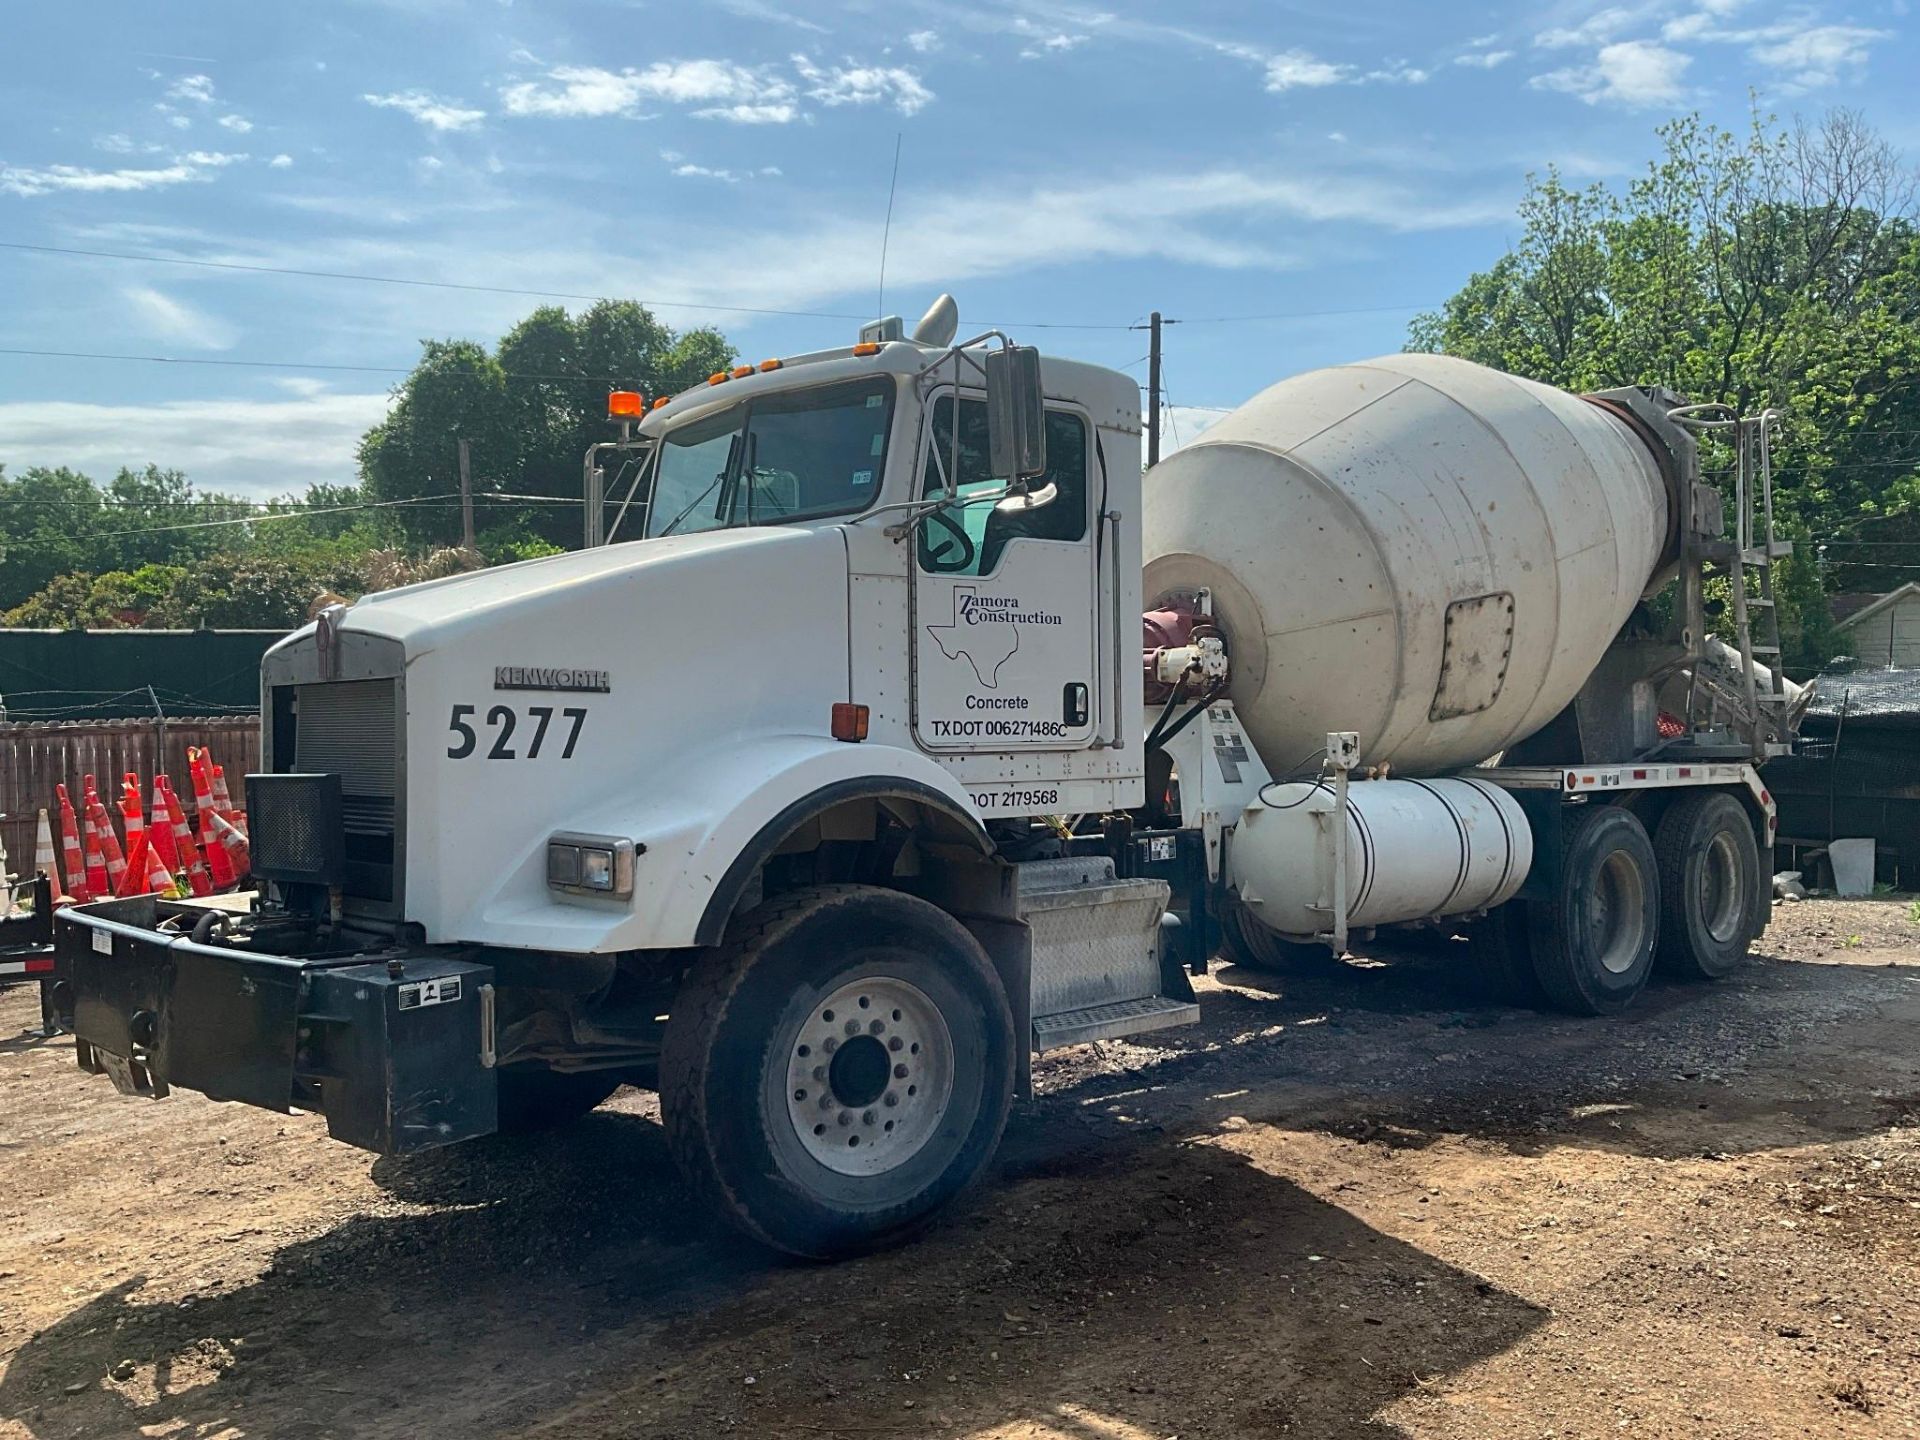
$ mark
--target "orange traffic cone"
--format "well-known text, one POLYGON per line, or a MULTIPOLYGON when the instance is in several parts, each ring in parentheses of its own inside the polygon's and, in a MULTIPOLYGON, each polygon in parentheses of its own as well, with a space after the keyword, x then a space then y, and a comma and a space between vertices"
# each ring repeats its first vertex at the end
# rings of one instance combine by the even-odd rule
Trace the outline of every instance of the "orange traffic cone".
POLYGON ((235 878, 228 852, 220 843, 212 823, 217 811, 213 793, 211 769, 204 750, 190 747, 188 751, 190 774, 194 789, 197 836, 216 890, 224 890, 233 884, 235 878))
POLYGON ((85 819, 85 864, 86 890, 91 898, 108 899, 112 893, 100 838, 91 807, 88 807, 85 819))
POLYGON ((177 851, 178 863, 175 868, 184 870, 187 884, 194 896, 205 896, 212 893, 212 885, 206 868, 201 859, 185 817, 184 808, 169 781, 164 788, 165 807, 177 851))
POLYGON ((114 893, 117 899, 145 893, 149 844, 143 832, 130 848, 124 873, 114 893))
POLYGON ((151 822, 149 830, 152 847, 161 861, 170 872, 180 868, 175 838, 165 809, 165 776, 156 773, 150 807, 151 822))
POLYGON ((48 810, 40 807, 37 817, 34 871, 48 878, 51 889, 51 898, 57 902, 66 898, 55 859, 51 824, 48 810))
POLYGON ((90 897, 85 870, 85 858, 81 843, 77 820, 65 784, 56 784, 56 797, 61 819, 61 839, 67 891, 75 901, 84 902, 90 897))
POLYGON ((245 877, 250 871, 250 856, 247 838, 234 826, 216 811, 212 816, 212 823, 233 870, 236 881, 245 877))
POLYGON ((245 837, 246 832, 244 813, 237 810, 233 804, 226 781, 223 767, 214 762, 211 766, 212 789, 217 813, 221 815, 245 837))
MULTIPOLYGON (((175 879, 161 860, 157 843, 150 843, 147 850, 146 867, 146 889, 149 894, 177 897, 180 892, 175 879)), ((156 836, 163 827, 156 824, 154 831, 156 836)))
MULTIPOLYGON (((144 836, 145 824, 137 777, 130 772, 123 777, 121 798, 118 803, 122 816, 126 839, 126 846, 130 869, 133 850, 144 836)), ((144 882, 144 868, 138 872, 144 882)))
POLYGON ((95 791, 90 795, 89 816, 99 840, 103 855, 107 886, 105 894, 116 894, 124 878, 126 869, 125 856, 103 801, 95 791))

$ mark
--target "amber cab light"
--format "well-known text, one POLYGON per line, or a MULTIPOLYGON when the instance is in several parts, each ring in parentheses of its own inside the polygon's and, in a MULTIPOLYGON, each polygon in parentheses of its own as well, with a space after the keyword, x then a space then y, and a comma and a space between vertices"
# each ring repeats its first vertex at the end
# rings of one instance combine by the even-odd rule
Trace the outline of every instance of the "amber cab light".
POLYGON ((637 392, 616 390, 609 393, 607 403, 607 411, 610 418, 638 419, 644 414, 647 408, 644 396, 637 392))
POLYGON ((710 385, 718 385, 728 380, 729 376, 727 372, 716 372, 709 376, 707 383, 710 385))
POLYGON ((661 396, 654 399, 651 409, 658 410, 664 407, 670 403, 670 397, 666 396, 661 396))
POLYGON ((750 365, 744 365, 736 368, 731 372, 733 378, 745 378, 754 374, 754 367, 750 365))
POLYGON ((760 363, 759 370, 763 372, 770 372, 778 370, 783 367, 783 361, 777 358, 770 358, 760 363))
POLYGON ((832 705, 831 724, 831 734, 834 739, 845 742, 860 742, 867 738, 869 730, 869 707, 863 704, 848 702, 837 702, 832 705))
POLYGON ((879 353, 882 348, 880 344, 873 342, 862 342, 855 345, 852 350, 852 354, 857 357, 871 356, 879 353))

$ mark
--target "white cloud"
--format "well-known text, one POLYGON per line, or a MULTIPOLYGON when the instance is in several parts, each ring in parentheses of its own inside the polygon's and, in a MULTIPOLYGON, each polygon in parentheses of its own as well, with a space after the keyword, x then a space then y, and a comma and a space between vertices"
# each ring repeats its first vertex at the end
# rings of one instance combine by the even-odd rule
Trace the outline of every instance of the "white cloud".
POLYGON ((192 125, 191 119, 185 115, 173 114, 167 117, 169 125, 176 129, 183 130, 190 129, 192 125))
POLYGON ((936 31, 929 29, 924 29, 909 33, 906 37, 906 44, 917 53, 926 54, 935 52, 942 47, 942 39, 936 31))
POLYGON ((167 98, 208 105, 214 102, 214 88, 212 80, 203 73, 180 77, 164 92, 167 98))
POLYGON ((1633 108, 1671 105, 1685 100, 1684 76, 1693 59, 1686 54, 1645 39, 1612 43, 1601 47, 1591 65, 1569 67, 1536 76, 1528 83, 1534 88, 1560 91, 1577 96, 1588 104, 1614 103, 1633 108))
POLYGON ((719 120, 739 124, 786 124, 797 118, 800 113, 798 106, 789 101, 766 104, 745 104, 726 106, 706 107, 692 112, 695 118, 719 120))
POLYGON ((1871 42, 1888 37, 1889 32, 1848 25, 1821 25, 1762 33, 1749 52, 1761 64, 1784 73, 1789 84, 1801 90, 1834 85, 1847 75, 1856 73, 1867 65, 1871 42))
POLYGON ((1380 68, 1368 72, 1364 78, 1369 82, 1414 85, 1426 83, 1431 77, 1431 71, 1413 66, 1403 60, 1395 59, 1387 62, 1380 68))
POLYGON ((128 314, 150 335, 157 339, 199 349, 222 350, 231 348, 237 336, 230 325, 150 287, 129 285, 120 292, 128 314))
MULTIPOLYGON (((682 162, 675 165, 671 173, 677 177, 714 179, 730 184, 762 177, 780 177, 783 173, 778 166, 767 166, 741 171, 725 168, 714 168, 690 162, 682 162)), ((662 154, 671 164, 681 159, 677 155, 662 154)))
POLYGON ((237 114, 229 114, 219 118, 217 123, 222 127, 232 132, 242 134, 249 133, 254 127, 252 122, 237 114))
POLYGON ((1316 88, 1344 83, 1352 77, 1351 67, 1327 62, 1305 51, 1290 50, 1265 58, 1266 79, 1265 87, 1268 92, 1280 93, 1293 88, 1316 88))
POLYGON ((270 168, 277 169, 290 168, 294 163, 292 157, 284 152, 276 155, 268 162, 270 168))
POLYGON ((1576 25, 1551 27, 1536 34, 1532 43, 1538 48, 1549 49, 1572 48, 1605 43, 1611 40, 1636 19, 1635 12, 1622 8, 1614 7, 1600 10, 1576 25))
POLYGON ((486 118, 483 110, 466 107, 455 101, 442 100, 426 92, 416 90, 379 95, 363 93, 362 100, 373 107, 398 110, 425 126, 438 132, 452 132, 475 128, 486 118))
POLYGON ((28 198, 56 192, 93 193, 126 193, 157 189, 184 183, 209 180, 212 172, 247 158, 243 155, 197 151, 175 157, 171 164, 154 168, 127 168, 104 170, 60 164, 40 168, 0 166, 0 192, 28 198))
POLYGON ((658 61, 642 69, 609 70, 590 66, 556 66, 548 71, 543 82, 518 82, 501 88, 502 104, 509 115, 581 118, 633 115, 647 100, 710 107, 697 113, 722 118, 739 118, 723 112, 740 107, 773 109, 790 103, 794 94, 794 85, 763 67, 746 67, 718 59, 658 61))
POLYGON ((912 68, 854 63, 825 64, 798 53, 791 58, 795 79, 769 66, 746 66, 714 59, 663 61, 638 69, 609 70, 599 67, 561 66, 550 69, 542 81, 520 81, 501 88, 502 105, 509 115, 584 118, 618 116, 634 118, 648 102, 690 106, 693 117, 743 124, 785 124, 800 117, 802 96, 829 107, 889 103, 902 114, 914 114, 935 98, 912 68))
POLYGON ((1457 56, 1452 60, 1453 65, 1491 70, 1514 58, 1514 52, 1509 50, 1483 50, 1457 56))
POLYGON ((806 95, 829 107, 889 103, 902 115, 913 115, 933 101, 934 95, 922 82, 917 72, 907 67, 859 65, 850 61, 834 66, 820 66, 804 55, 796 54, 791 57, 795 70, 807 87, 806 95))
POLYGON ((185 470, 200 490, 222 490, 258 499, 303 489, 312 482, 351 483, 356 480, 355 451, 362 433, 385 415, 390 400, 386 394, 296 393, 293 399, 215 399, 127 405, 29 401, 0 403, 0 451, 10 466, 67 464, 96 475, 111 475, 118 467, 155 463, 185 470))
POLYGON ((1032 60, 1065 53, 1085 44, 1090 37, 1084 33, 1072 33, 1062 31, 1039 36, 1031 43, 1021 49, 1018 57, 1024 60, 1032 60))

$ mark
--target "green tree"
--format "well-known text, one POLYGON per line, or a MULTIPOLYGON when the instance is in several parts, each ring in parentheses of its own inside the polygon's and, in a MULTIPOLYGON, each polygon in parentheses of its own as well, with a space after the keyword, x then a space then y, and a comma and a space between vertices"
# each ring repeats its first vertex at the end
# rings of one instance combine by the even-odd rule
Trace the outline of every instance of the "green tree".
MULTIPOLYGON (((421 362, 399 388, 393 410, 361 441, 360 464, 364 493, 372 500, 417 500, 458 490, 458 441, 468 439, 478 532, 486 532, 523 513, 530 516, 522 533, 549 546, 577 546, 581 535, 582 460, 590 444, 612 437, 604 414, 609 389, 636 389, 649 396, 677 392, 733 361, 724 336, 705 328, 678 335, 633 301, 600 301, 575 317, 558 305, 538 308, 505 335, 492 355, 474 342, 425 341, 421 362), (488 500, 489 493, 551 497, 552 505, 488 500)), ((416 544, 458 542, 460 521, 458 505, 437 499, 393 507, 388 513, 405 539, 416 544)))
MULTIPOLYGON (((1528 182, 1518 243, 1437 310, 1414 321, 1409 348, 1447 352, 1574 390, 1654 383, 1749 414, 1770 405, 1786 415, 1776 449, 1777 523, 1800 548, 1777 573, 1784 646, 1798 665, 1820 664, 1830 639, 1825 592, 1920 575, 1920 232, 1914 224, 1914 180, 1896 152, 1851 112, 1837 111, 1816 125, 1757 116, 1743 136, 1686 116, 1659 129, 1661 156, 1623 190, 1569 187, 1553 170, 1528 182)), ((1723 447, 1709 440, 1702 461, 1712 471, 1730 463, 1723 447)))

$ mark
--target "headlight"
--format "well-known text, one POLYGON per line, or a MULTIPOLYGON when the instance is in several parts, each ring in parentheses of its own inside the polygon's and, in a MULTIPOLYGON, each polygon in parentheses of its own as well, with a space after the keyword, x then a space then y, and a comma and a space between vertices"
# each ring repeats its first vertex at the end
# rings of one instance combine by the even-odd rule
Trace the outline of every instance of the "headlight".
POLYGON ((576 894, 627 897, 633 893, 633 863, 637 848, 631 840, 615 837, 565 833, 550 837, 547 854, 547 878, 549 888, 576 894))

